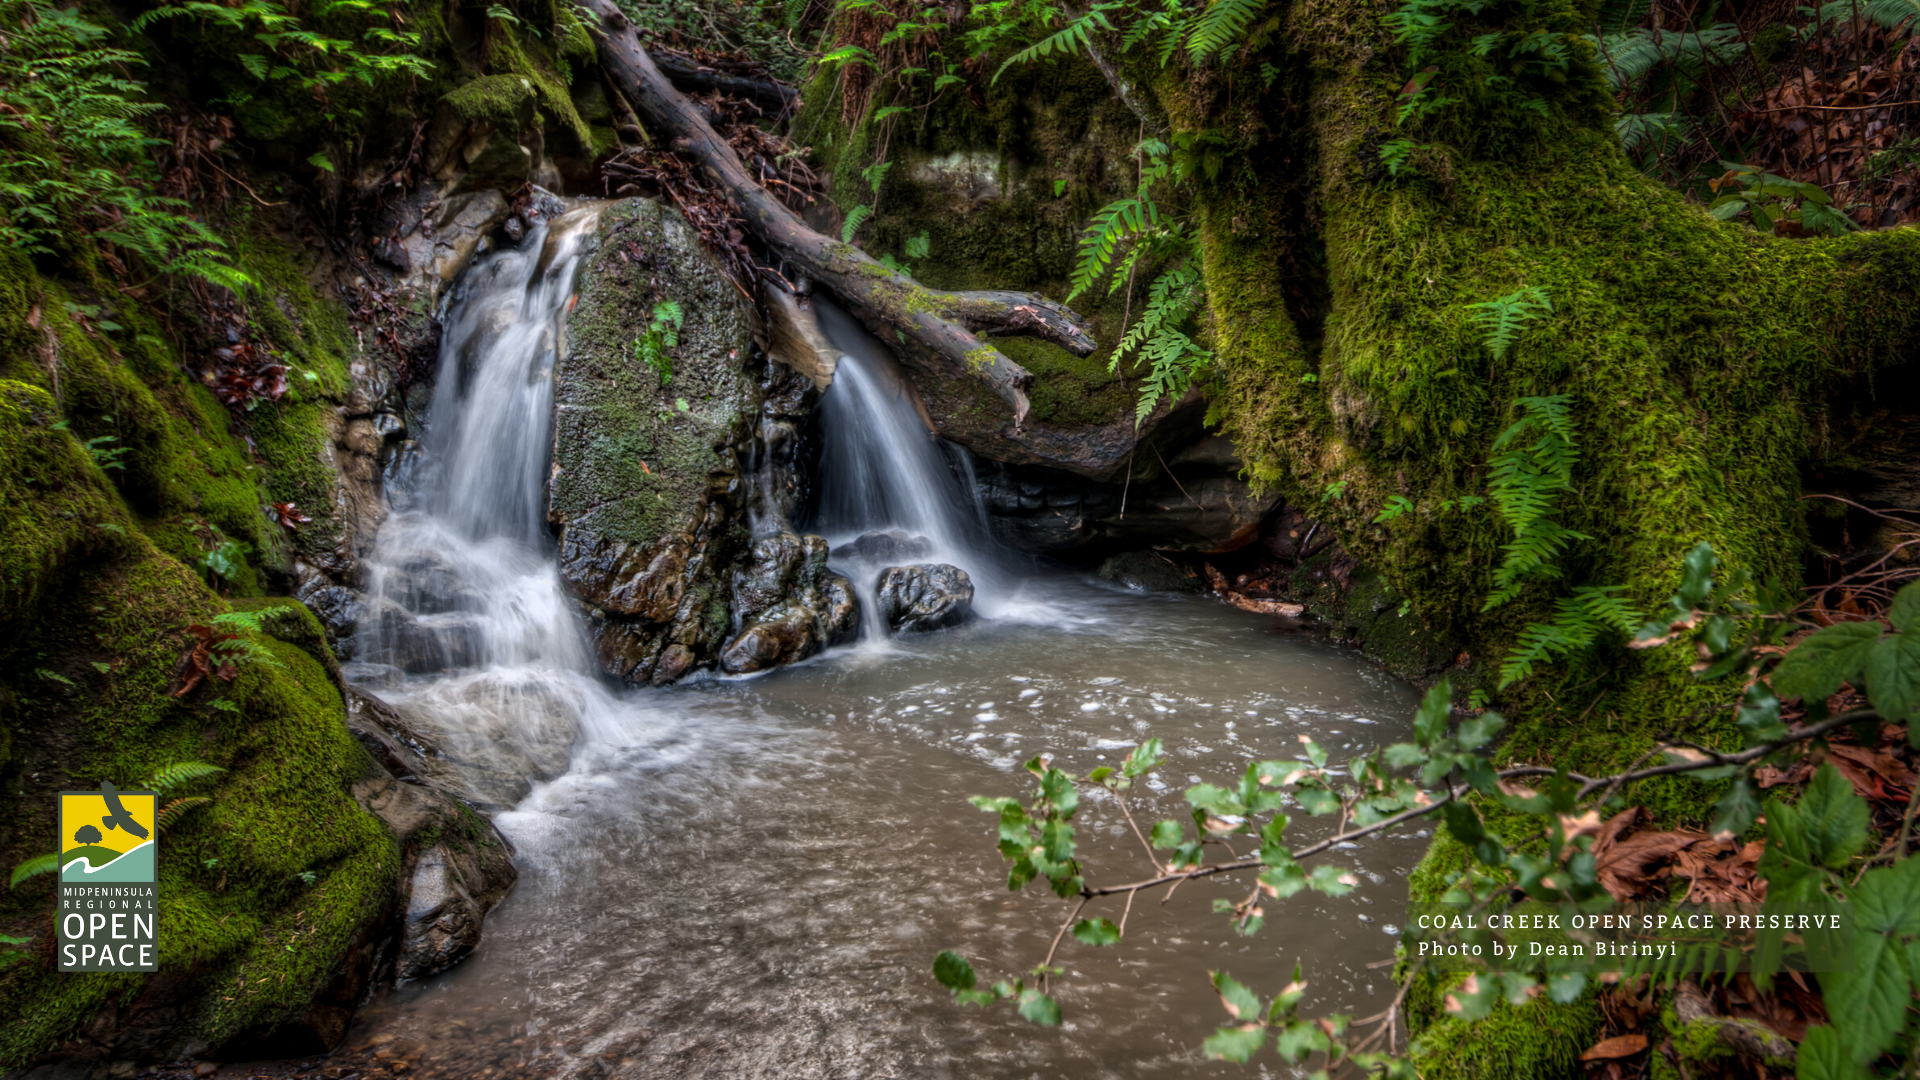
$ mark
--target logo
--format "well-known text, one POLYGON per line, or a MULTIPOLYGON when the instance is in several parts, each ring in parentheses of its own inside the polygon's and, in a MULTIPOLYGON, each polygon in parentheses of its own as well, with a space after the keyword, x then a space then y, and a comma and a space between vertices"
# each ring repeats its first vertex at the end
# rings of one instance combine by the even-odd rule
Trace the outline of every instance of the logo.
POLYGON ((123 792, 104 782, 100 791, 60 793, 58 964, 61 971, 154 971, 158 969, 157 928, 157 792, 123 792))

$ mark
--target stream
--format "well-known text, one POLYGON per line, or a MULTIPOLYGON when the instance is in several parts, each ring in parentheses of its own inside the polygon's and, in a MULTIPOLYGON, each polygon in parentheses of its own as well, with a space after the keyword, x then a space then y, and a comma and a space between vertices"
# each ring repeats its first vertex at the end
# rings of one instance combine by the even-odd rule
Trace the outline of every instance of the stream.
MULTIPOLYGON (((488 254, 465 275, 447 315, 446 345, 414 495, 397 504, 370 562, 372 593, 385 611, 406 613, 444 652, 444 672, 413 676, 368 661, 348 673, 524 791, 494 819, 516 848, 520 882, 489 919, 475 955, 443 975, 401 985, 363 1007, 338 1061, 404 1063, 410 1077, 1206 1077, 1249 1075, 1248 1067, 1203 1061, 1199 1043, 1226 1018, 1206 981, 1220 967, 1269 996, 1306 966, 1306 1008, 1366 1015, 1385 1007, 1406 877, 1426 847, 1424 828, 1379 835, 1326 856, 1360 881, 1350 896, 1306 894, 1269 906, 1266 927, 1239 938, 1213 902, 1242 898, 1250 882, 1224 875, 1142 895, 1127 914, 1125 943, 1106 949, 1068 939, 1055 962, 1065 1022, 1057 1030, 1020 1021, 1009 1008, 961 1007, 932 979, 932 957, 943 948, 968 955, 985 981, 1015 976, 1039 962, 1068 907, 1041 884, 1011 894, 992 820, 968 795, 1026 795, 1032 786, 1020 763, 1041 752, 1079 774, 1114 763, 1145 737, 1164 739, 1169 759, 1129 798, 1142 829, 1162 818, 1187 819, 1181 790, 1199 780, 1228 783, 1250 760, 1301 756, 1301 738, 1325 745, 1336 762, 1402 739, 1418 697, 1412 689, 1350 653, 1279 620, 1193 597, 1143 596, 1064 570, 1035 570, 995 550, 962 453, 929 440, 878 344, 842 316, 823 314, 829 336, 847 355, 824 401, 820 493, 803 525, 837 544, 882 528, 927 538, 935 560, 969 571, 977 621, 936 633, 888 637, 873 618, 859 639, 803 663, 746 678, 698 677, 666 689, 615 689, 596 675, 545 536, 541 479, 551 441, 551 367, 590 209, 576 210, 519 248, 488 254)), ((1111 796, 1092 794, 1076 818, 1083 865, 1094 883, 1118 883, 1152 873, 1111 796)), ((363 658, 394 650, 399 615, 363 627, 363 658)), ((869 605, 875 566, 836 558, 869 605)), ((1329 826, 1297 815, 1296 833, 1311 839, 1329 826)), ((1121 901, 1086 913, 1121 920, 1121 901)))

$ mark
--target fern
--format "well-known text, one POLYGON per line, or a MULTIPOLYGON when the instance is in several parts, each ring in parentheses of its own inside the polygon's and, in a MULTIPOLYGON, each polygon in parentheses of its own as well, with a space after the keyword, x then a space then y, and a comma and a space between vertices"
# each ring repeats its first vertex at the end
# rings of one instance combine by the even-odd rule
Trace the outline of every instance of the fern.
POLYGON ((1515 598, 1532 579, 1557 575, 1555 562, 1571 541, 1592 539, 1548 518, 1561 494, 1572 489, 1572 473, 1578 458, 1576 435, 1568 395, 1519 398, 1523 415, 1496 438, 1489 470, 1489 493, 1503 522, 1512 530, 1513 539, 1502 548, 1502 562, 1494 574, 1494 590, 1483 604, 1482 611, 1492 610, 1515 598))
POLYGON ((679 332, 683 325, 684 313, 680 304, 671 300, 663 300, 653 306, 649 327, 634 343, 634 355, 657 374, 662 386, 669 384, 673 376, 672 357, 669 351, 679 345, 679 332))
POLYGON ((185 797, 169 801, 159 812, 156 819, 157 831, 165 832, 178 822, 187 812, 198 807, 211 804, 213 800, 206 797, 185 797))
POLYGON ((1532 286, 1490 301, 1468 305, 1473 321, 1485 334, 1484 343, 1492 352, 1496 360, 1504 360, 1524 325, 1554 311, 1547 291, 1544 287, 1532 286))
POLYGON ((1012 55, 996 71, 990 83, 997 83, 998 79, 1009 67, 1054 55, 1069 56, 1086 49, 1095 31, 1111 31, 1115 29, 1108 17, 1108 13, 1121 8, 1123 4, 1116 2, 1095 4, 1086 14, 1074 20, 1061 30, 1012 55))
POLYGON ((1628 601, 1613 594, 1624 586, 1581 586, 1556 602, 1553 621, 1546 623, 1531 623, 1520 633, 1518 642, 1501 663, 1499 688, 1503 689, 1532 675, 1535 666, 1551 658, 1564 658, 1588 650, 1610 632, 1623 639, 1630 636, 1642 621, 1642 613, 1628 601))
POLYGON ((223 768, 199 761, 189 761, 169 764, 158 769, 137 786, 143 789, 165 793, 194 780, 224 772, 223 768))
POLYGON ((27 859, 16 866, 11 874, 10 889, 17 888, 24 881, 43 874, 50 873, 58 869, 58 853, 50 853, 27 859))
POLYGON ((264 633, 267 620, 295 611, 290 605, 277 605, 253 610, 235 610, 213 617, 210 625, 232 633, 264 633))
POLYGON ((871 207, 864 205, 858 205, 847 214, 842 226, 841 235, 843 243, 852 244, 854 236, 861 225, 872 213, 871 207))
POLYGON ((1125 240, 1138 237, 1162 225, 1158 205, 1144 193, 1112 202, 1095 214, 1081 240, 1077 260, 1070 279, 1071 289, 1067 299, 1068 303, 1097 283, 1113 262, 1116 249, 1125 240))
POLYGON ((1215 0, 1194 18, 1186 35, 1186 47, 1190 59, 1196 64, 1240 44, 1249 25, 1264 9, 1266 0, 1215 0))

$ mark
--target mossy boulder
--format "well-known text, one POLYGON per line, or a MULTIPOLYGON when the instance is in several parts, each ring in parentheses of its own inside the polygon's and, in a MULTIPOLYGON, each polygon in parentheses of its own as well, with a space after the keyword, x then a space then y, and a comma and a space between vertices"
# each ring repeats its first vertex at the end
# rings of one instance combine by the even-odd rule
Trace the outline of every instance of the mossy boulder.
MULTIPOLYGON (((608 674, 631 681, 671 682, 697 667, 710 666, 743 630, 742 615, 757 616, 730 580, 734 565, 754 566, 752 516, 760 513, 762 534, 778 534, 784 526, 775 503, 759 498, 794 482, 773 466, 757 472, 746 463, 773 461, 762 432, 791 431, 817 396, 804 376, 768 361, 755 344, 751 308, 678 213, 648 200, 630 199, 609 206, 600 217, 592 252, 579 271, 577 304, 568 319, 565 348, 555 370, 557 415, 549 513, 559 533, 561 573, 589 612, 598 657, 608 674)), ((826 644, 811 637, 832 634, 831 620, 812 622, 808 644, 788 643, 770 663, 796 659, 826 644)), ((809 579, 788 585, 828 596, 836 590, 822 558, 808 561, 809 579)))

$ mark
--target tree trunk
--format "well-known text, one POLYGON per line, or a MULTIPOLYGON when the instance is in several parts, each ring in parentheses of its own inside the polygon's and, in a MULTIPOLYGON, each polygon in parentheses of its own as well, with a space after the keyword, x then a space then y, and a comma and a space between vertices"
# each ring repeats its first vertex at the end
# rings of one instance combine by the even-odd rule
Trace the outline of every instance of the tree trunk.
POLYGON ((609 0, 578 0, 595 18, 601 65, 654 133, 698 162, 710 178, 734 198, 749 228, 769 250, 842 298, 868 328, 890 344, 915 350, 982 379, 1012 409, 1015 428, 1027 418, 1032 374, 993 348, 982 336, 1022 334, 1045 338, 1083 357, 1097 348, 1091 330, 1077 313, 1036 294, 993 291, 953 293, 930 290, 872 259, 855 247, 814 231, 750 177, 732 148, 710 126, 695 106, 678 92, 650 58, 629 21, 609 0))

